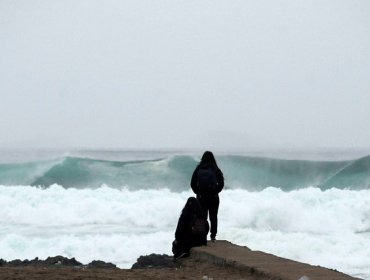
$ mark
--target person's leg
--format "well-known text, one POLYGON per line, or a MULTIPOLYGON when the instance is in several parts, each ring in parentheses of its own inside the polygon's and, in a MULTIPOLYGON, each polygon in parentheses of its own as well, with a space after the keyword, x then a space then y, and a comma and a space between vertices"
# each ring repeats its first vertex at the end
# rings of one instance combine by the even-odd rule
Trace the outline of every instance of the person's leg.
MULTIPOLYGON (((201 196, 203 197, 197 196, 197 200, 198 199, 202 209, 205 215, 205 219, 208 220, 208 216, 210 201, 209 197, 207 197, 201 196)), ((204 237, 203 245, 206 245, 207 243, 207 238, 208 232, 204 237)))
POLYGON ((197 198, 205 215, 205 218, 208 219, 209 205, 209 199, 207 197, 201 196, 197 196, 197 198))
POLYGON ((217 216, 218 214, 219 202, 219 198, 218 196, 216 197, 212 197, 211 201, 210 199, 209 207, 210 225, 211 240, 214 240, 216 236, 217 232, 218 220, 217 216))

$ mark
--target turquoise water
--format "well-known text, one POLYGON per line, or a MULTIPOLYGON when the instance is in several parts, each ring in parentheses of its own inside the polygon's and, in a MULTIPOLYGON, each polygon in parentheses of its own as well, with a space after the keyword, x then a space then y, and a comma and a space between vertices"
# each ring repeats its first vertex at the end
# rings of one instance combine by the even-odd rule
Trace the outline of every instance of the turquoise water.
MULTIPOLYGON (((65 156, 50 160, 35 161, 24 163, 0 164, 0 185, 26 185, 47 187, 53 184, 57 184, 67 188, 71 187, 78 188, 96 188, 104 184, 114 188, 127 187, 134 189, 168 188, 173 191, 180 191, 187 190, 189 186, 189 179, 199 159, 189 155, 171 155, 148 159, 137 159, 121 161, 117 160, 104 160, 85 157, 65 156)), ((337 161, 284 160, 280 159, 230 155, 217 157, 219 166, 223 170, 226 181, 226 188, 232 189, 240 188, 252 191, 259 191, 270 186, 278 187, 286 191, 313 186, 318 187, 323 190, 334 187, 342 189, 346 188, 353 189, 370 189, 370 155, 352 160, 337 161)))

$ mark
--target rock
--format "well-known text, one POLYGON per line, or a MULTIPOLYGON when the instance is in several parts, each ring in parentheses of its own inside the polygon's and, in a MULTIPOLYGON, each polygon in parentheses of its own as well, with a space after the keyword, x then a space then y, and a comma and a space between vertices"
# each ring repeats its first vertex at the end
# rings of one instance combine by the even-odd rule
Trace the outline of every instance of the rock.
MULTIPOLYGON (((38 257, 32 260, 25 259, 25 260, 16 259, 8 262, 0 258, 0 267, 14 267, 35 266, 48 267, 52 266, 75 267, 80 267, 84 266, 74 258, 68 258, 61 256, 55 256, 53 257, 48 257, 47 259, 43 260, 38 259, 38 257)), ((102 261, 99 260, 95 260, 83 267, 94 268, 117 268, 115 264, 102 261)))
POLYGON ((17 259, 7 262, 8 263, 5 265, 10 266, 14 267, 27 265, 28 260, 21 261, 20 259, 17 259))
POLYGON ((109 263, 102 261, 99 260, 95 260, 93 261, 86 266, 89 268, 117 268, 115 264, 111 263, 109 263))
POLYGON ((149 254, 151 255, 144 256, 140 256, 135 264, 133 264, 132 269, 153 268, 171 268, 176 267, 176 265, 173 260, 173 257, 163 254, 164 255, 154 254, 149 254))
POLYGON ((56 256, 54 257, 49 257, 45 260, 40 260, 36 257, 35 259, 31 260, 26 259, 24 260, 16 259, 8 262, 4 260, 0 259, 0 266, 16 267, 29 266, 52 266, 56 265, 67 266, 82 266, 82 263, 79 262, 75 260, 75 258, 68 259, 68 258, 61 256, 56 256))
POLYGON ((1 267, 7 264, 7 261, 6 261, 2 259, 0 259, 0 267, 1 267))
POLYGON ((65 257, 61 256, 56 256, 54 257, 48 257, 44 262, 43 260, 44 265, 53 265, 70 266, 80 266, 83 264, 79 262, 74 258, 69 259, 65 257))

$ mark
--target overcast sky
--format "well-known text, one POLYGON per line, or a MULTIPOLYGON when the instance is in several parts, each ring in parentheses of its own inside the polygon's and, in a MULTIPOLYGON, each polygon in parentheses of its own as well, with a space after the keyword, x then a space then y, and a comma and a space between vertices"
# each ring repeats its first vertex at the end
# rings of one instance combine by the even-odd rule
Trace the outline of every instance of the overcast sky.
POLYGON ((166 148, 252 149, 265 148, 355 148, 370 147, 370 1, 343 0, 229 1, 183 1, 65 0, 61 1, 45 0, 0 0, 0 148, 21 147, 51 148, 56 147, 97 148, 135 148, 139 149, 166 148))

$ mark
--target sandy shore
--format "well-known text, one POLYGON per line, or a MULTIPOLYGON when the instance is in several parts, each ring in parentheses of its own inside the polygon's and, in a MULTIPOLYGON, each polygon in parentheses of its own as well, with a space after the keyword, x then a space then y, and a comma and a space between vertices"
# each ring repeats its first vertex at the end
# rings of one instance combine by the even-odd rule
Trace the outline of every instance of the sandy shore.
POLYGON ((226 241, 218 241, 215 243, 209 243, 208 246, 193 248, 190 257, 182 259, 176 262, 175 267, 148 268, 132 269, 104 268, 92 268, 84 266, 65 266, 61 265, 33 266, 35 265, 13 267, 5 266, 0 267, 0 279, 27 279, 31 280, 40 279, 109 279, 198 279, 206 280, 214 279, 284 280, 351 280, 356 279, 340 272, 317 266, 313 266, 278 257, 273 255, 251 250, 246 247, 237 246, 226 241))

